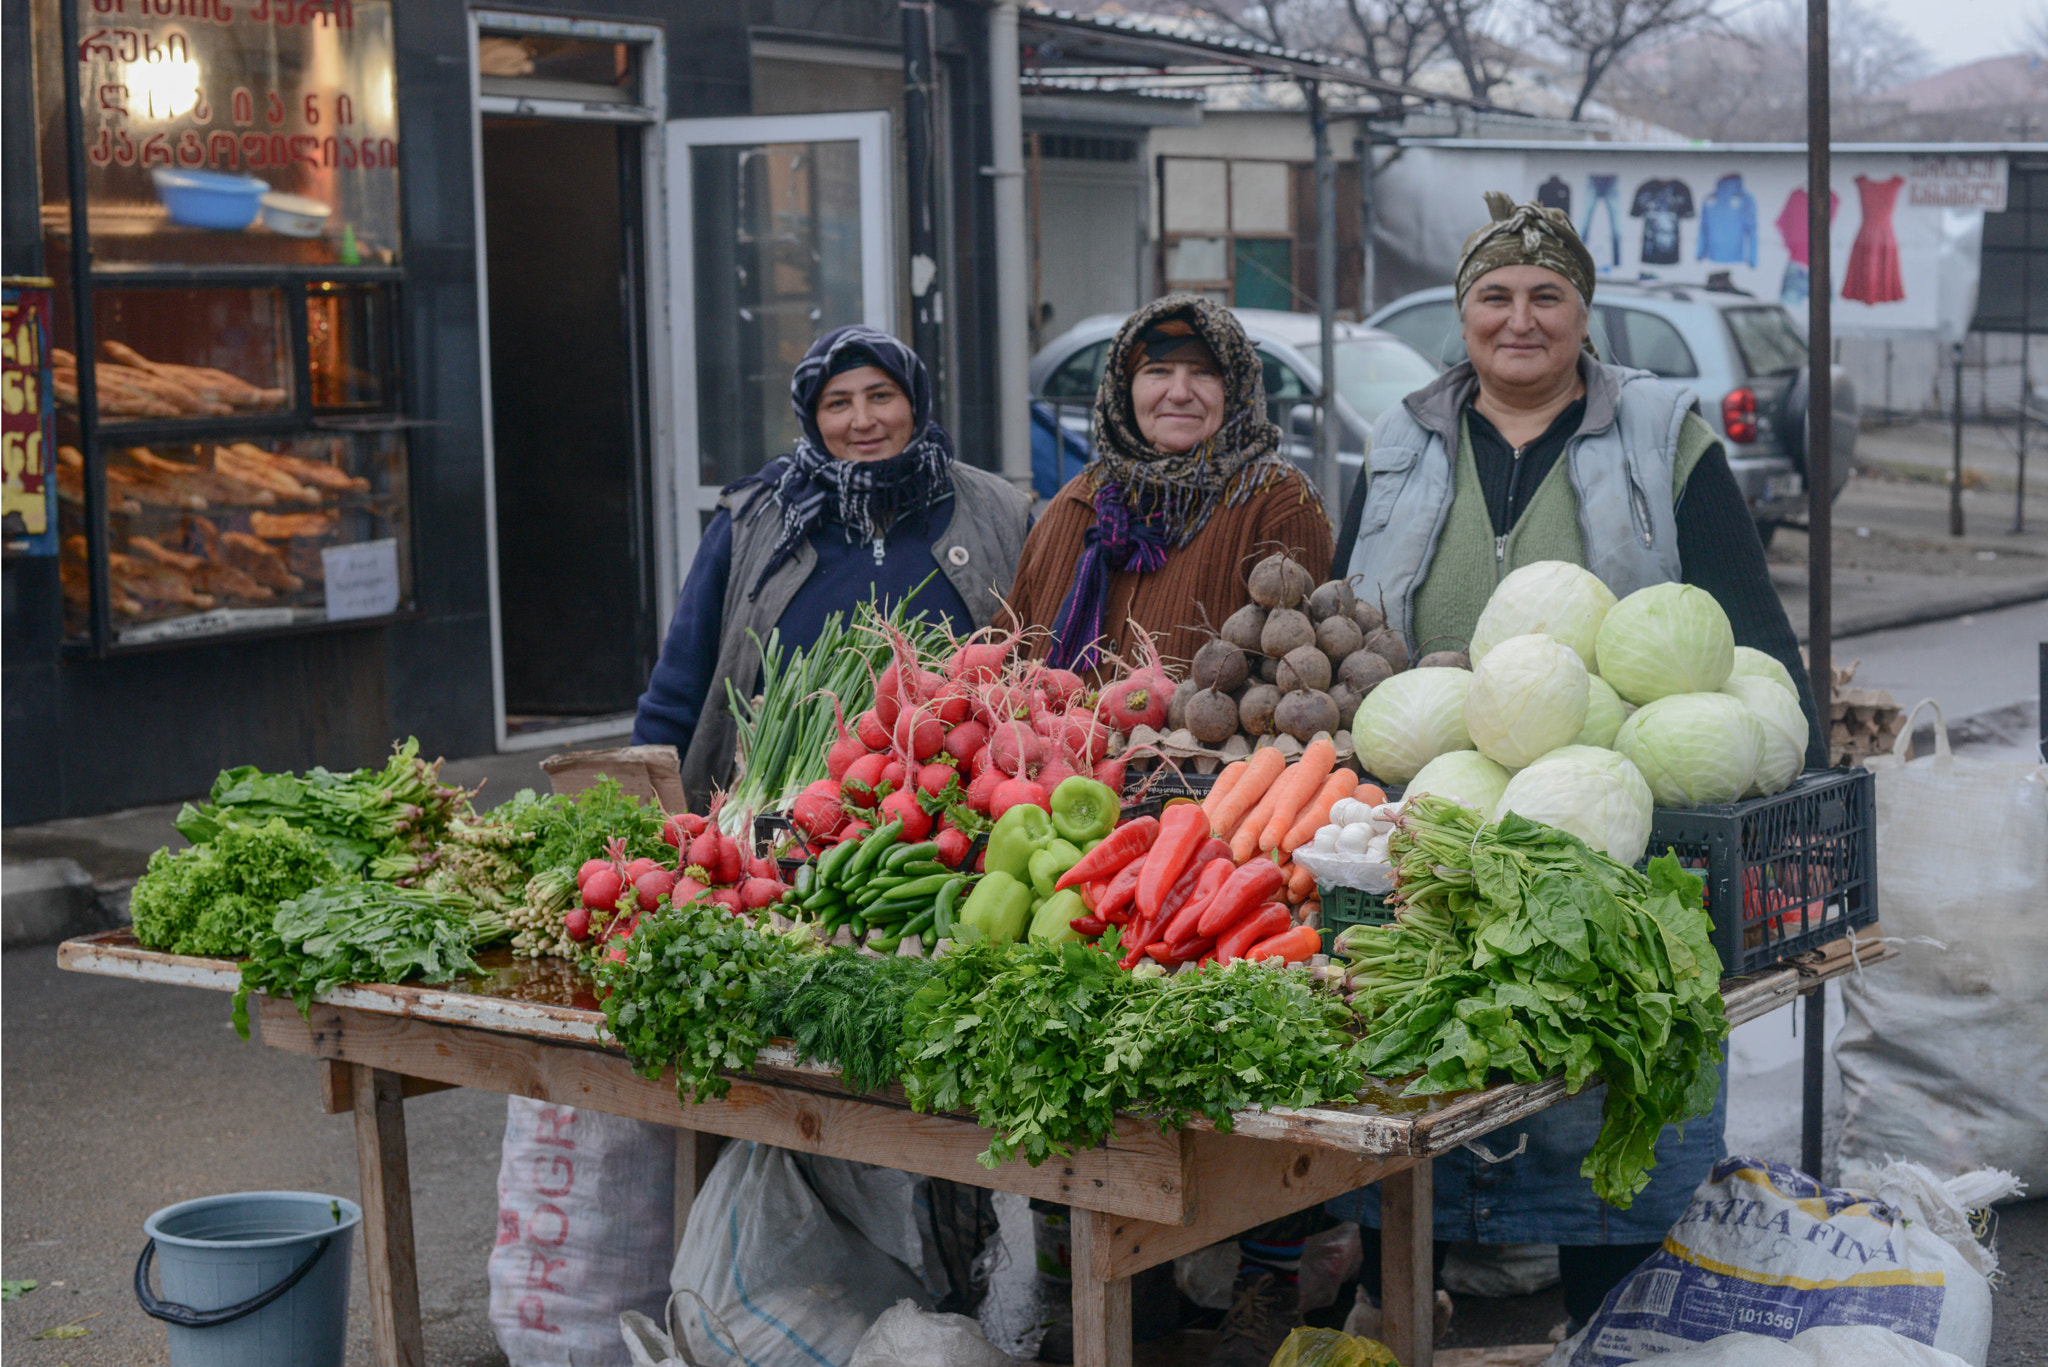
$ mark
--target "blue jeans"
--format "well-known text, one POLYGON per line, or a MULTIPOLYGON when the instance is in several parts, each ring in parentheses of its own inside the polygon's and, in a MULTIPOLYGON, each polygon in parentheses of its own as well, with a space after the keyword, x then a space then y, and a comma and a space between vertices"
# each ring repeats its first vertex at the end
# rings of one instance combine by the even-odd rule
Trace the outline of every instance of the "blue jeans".
POLYGON ((1591 174, 1589 178, 1588 197, 1584 219, 1579 230, 1581 238, 1595 257, 1596 265, 1601 269, 1617 268, 1621 263, 1621 236, 1619 222, 1618 175, 1591 174), (1593 243, 1592 226, 1596 213, 1605 208, 1609 234, 1609 252, 1607 261, 1601 262, 1593 243))

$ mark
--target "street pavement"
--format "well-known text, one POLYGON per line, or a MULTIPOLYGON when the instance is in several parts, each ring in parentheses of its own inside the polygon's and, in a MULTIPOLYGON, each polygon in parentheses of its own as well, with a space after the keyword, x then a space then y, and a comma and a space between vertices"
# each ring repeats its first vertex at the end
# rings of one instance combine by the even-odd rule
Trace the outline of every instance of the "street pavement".
MULTIPOLYGON (((38 1289, 0 1311, 0 1357, 32 1367, 153 1367, 166 1361, 163 1330, 136 1310, 130 1282, 146 1215, 185 1198, 234 1190, 299 1189, 357 1198, 350 1117, 318 1114, 311 1061, 236 1040, 222 996, 57 972, 50 946, 12 947, 0 959, 1 1096, 0 1273, 39 1281, 38 1289), (35 1333, 75 1322, 85 1337, 36 1341, 35 1333)), ((1965 493, 1970 535, 1956 543, 1946 536, 1946 489, 1925 476, 1946 477, 1946 436, 1939 429, 1907 428, 1864 433, 1860 454, 1866 464, 1836 504, 1836 662, 1861 661, 1857 685, 1890 689, 1900 703, 1938 697, 1960 750, 1988 757, 2023 758, 2039 724, 2038 642, 2048 640, 2048 500, 2029 499, 2027 534, 2010 534, 2012 475, 1993 440, 1974 433, 1965 493)), ((494 1185, 504 1106, 495 1095, 452 1090, 413 1099, 407 1109, 428 1361, 438 1367, 496 1367, 504 1362, 489 1332, 484 1268, 495 1227, 494 1185)), ((177 841, 174 804, 6 831, 0 850, 11 867, 33 859, 74 859, 100 891, 95 916, 117 918, 150 850, 177 841)), ((1742 1028, 1732 1042, 1731 1148, 1798 1161, 1799 1045, 1788 1011, 1742 1028)), ((1997 1235, 2007 1279, 1997 1294, 1991 1367, 2048 1365, 2048 1199, 2004 1208, 1997 1235)), ((1535 1343, 1563 1316, 1553 1292, 1497 1302, 1462 1296, 1447 1347, 1535 1343)), ((545 782, 534 753, 449 761, 447 777, 484 788, 484 806, 545 782)), ((1773 573, 1796 627, 1804 628, 1804 535, 1788 528, 1771 545, 1773 573)), ((360 1248, 352 1282, 350 1364, 369 1362, 360 1248)), ((1014 1294, 1030 1265, 1028 1223, 1011 1220, 1010 1272, 1000 1282, 1014 1294)))

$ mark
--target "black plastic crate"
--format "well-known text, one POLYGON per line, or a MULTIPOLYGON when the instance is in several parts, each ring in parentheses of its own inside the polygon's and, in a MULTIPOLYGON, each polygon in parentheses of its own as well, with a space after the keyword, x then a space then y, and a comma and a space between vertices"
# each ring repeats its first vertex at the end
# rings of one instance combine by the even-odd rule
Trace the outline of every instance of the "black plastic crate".
POLYGON ((1868 769, 1806 771, 1780 794, 1688 810, 1656 809, 1648 849, 1650 857, 1670 852, 1705 880, 1704 901, 1713 923, 1714 942, 1727 974, 1751 972, 1835 940, 1877 922, 1874 780, 1868 769))
POLYGON ((1172 770, 1159 768, 1142 775, 1127 775, 1122 796, 1123 815, 1126 819, 1142 815, 1158 816, 1168 802, 1179 800, 1201 801, 1207 796, 1215 781, 1215 776, 1196 773, 1189 769, 1177 774, 1172 770))

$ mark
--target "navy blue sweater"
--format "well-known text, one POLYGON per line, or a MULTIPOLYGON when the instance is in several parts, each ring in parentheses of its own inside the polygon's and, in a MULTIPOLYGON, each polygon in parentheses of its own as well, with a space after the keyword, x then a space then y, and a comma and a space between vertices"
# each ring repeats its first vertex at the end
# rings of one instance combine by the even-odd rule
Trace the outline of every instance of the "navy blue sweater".
MULTIPOLYGON (((954 502, 950 497, 897 521, 886 537, 883 560, 878 564, 870 542, 849 543, 841 526, 829 515, 808 539, 818 559, 776 625, 783 651, 812 646, 833 611, 849 616, 856 605, 873 594, 886 611, 930 576, 916 600, 919 616, 949 618, 955 631, 966 632, 973 625, 963 599, 940 569, 930 549, 951 521, 954 502)), ((721 507, 707 528, 682 591, 658 661, 638 705, 632 737, 633 744, 670 744, 685 752, 712 687, 723 689, 723 681, 715 678, 726 593, 732 564, 733 524, 729 513, 721 507)), ((732 681, 743 696, 757 686, 757 677, 732 681)), ((764 467, 757 478, 772 483, 780 462, 764 467)))

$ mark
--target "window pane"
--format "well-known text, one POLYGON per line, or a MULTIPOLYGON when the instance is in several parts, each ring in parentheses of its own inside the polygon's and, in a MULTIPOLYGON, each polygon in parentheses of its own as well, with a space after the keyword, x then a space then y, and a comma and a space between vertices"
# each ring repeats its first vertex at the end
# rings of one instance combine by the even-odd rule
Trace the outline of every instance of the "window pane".
POLYGON ((637 98, 636 46, 625 42, 531 33, 483 33, 478 39, 478 63, 484 94, 501 93, 542 98, 578 99, 628 103, 637 98))
POLYGON ((1794 372, 1807 363, 1809 352, 1785 310, 1774 308, 1727 309, 1725 316, 1748 373, 1754 375, 1794 372))
POLYGON ((1220 237, 1190 237, 1178 239, 1170 248, 1167 273, 1170 284, 1228 280, 1226 240, 1220 237))
POLYGON ((1435 379, 1439 371, 1429 360, 1405 344, 1379 339, 1358 339, 1339 343, 1335 350, 1337 387, 1344 400, 1367 422, 1435 379))
POLYGON ((1105 340, 1080 349, 1059 366, 1048 378, 1043 398, 1060 401, 1091 401, 1096 394, 1104 361, 1110 342, 1105 340))
MULTIPOLYGON (((94 328, 100 354, 95 371, 99 415, 104 421, 212 418, 285 410, 292 403, 286 302, 282 290, 266 288, 103 288, 94 291, 94 328)), ((78 401, 76 344, 67 291, 60 291, 56 385, 59 401, 75 408, 78 401)))
POLYGON ((1666 378, 1694 377, 1698 374, 1696 362, 1682 337, 1669 321, 1657 315, 1634 309, 1615 309, 1625 331, 1629 364, 1666 378))
POLYGON ((392 297, 385 285, 320 282, 308 286, 308 323, 312 405, 317 409, 384 407, 395 402, 392 297))
POLYGON ((1291 241, 1284 239, 1239 239, 1234 240, 1234 274, 1232 302, 1234 306, 1288 310, 1292 308, 1291 241))
POLYGON ((1449 300, 1422 303, 1390 316, 1377 325, 1407 342, 1424 356, 1446 366, 1462 362, 1466 357, 1454 303, 1449 300))

